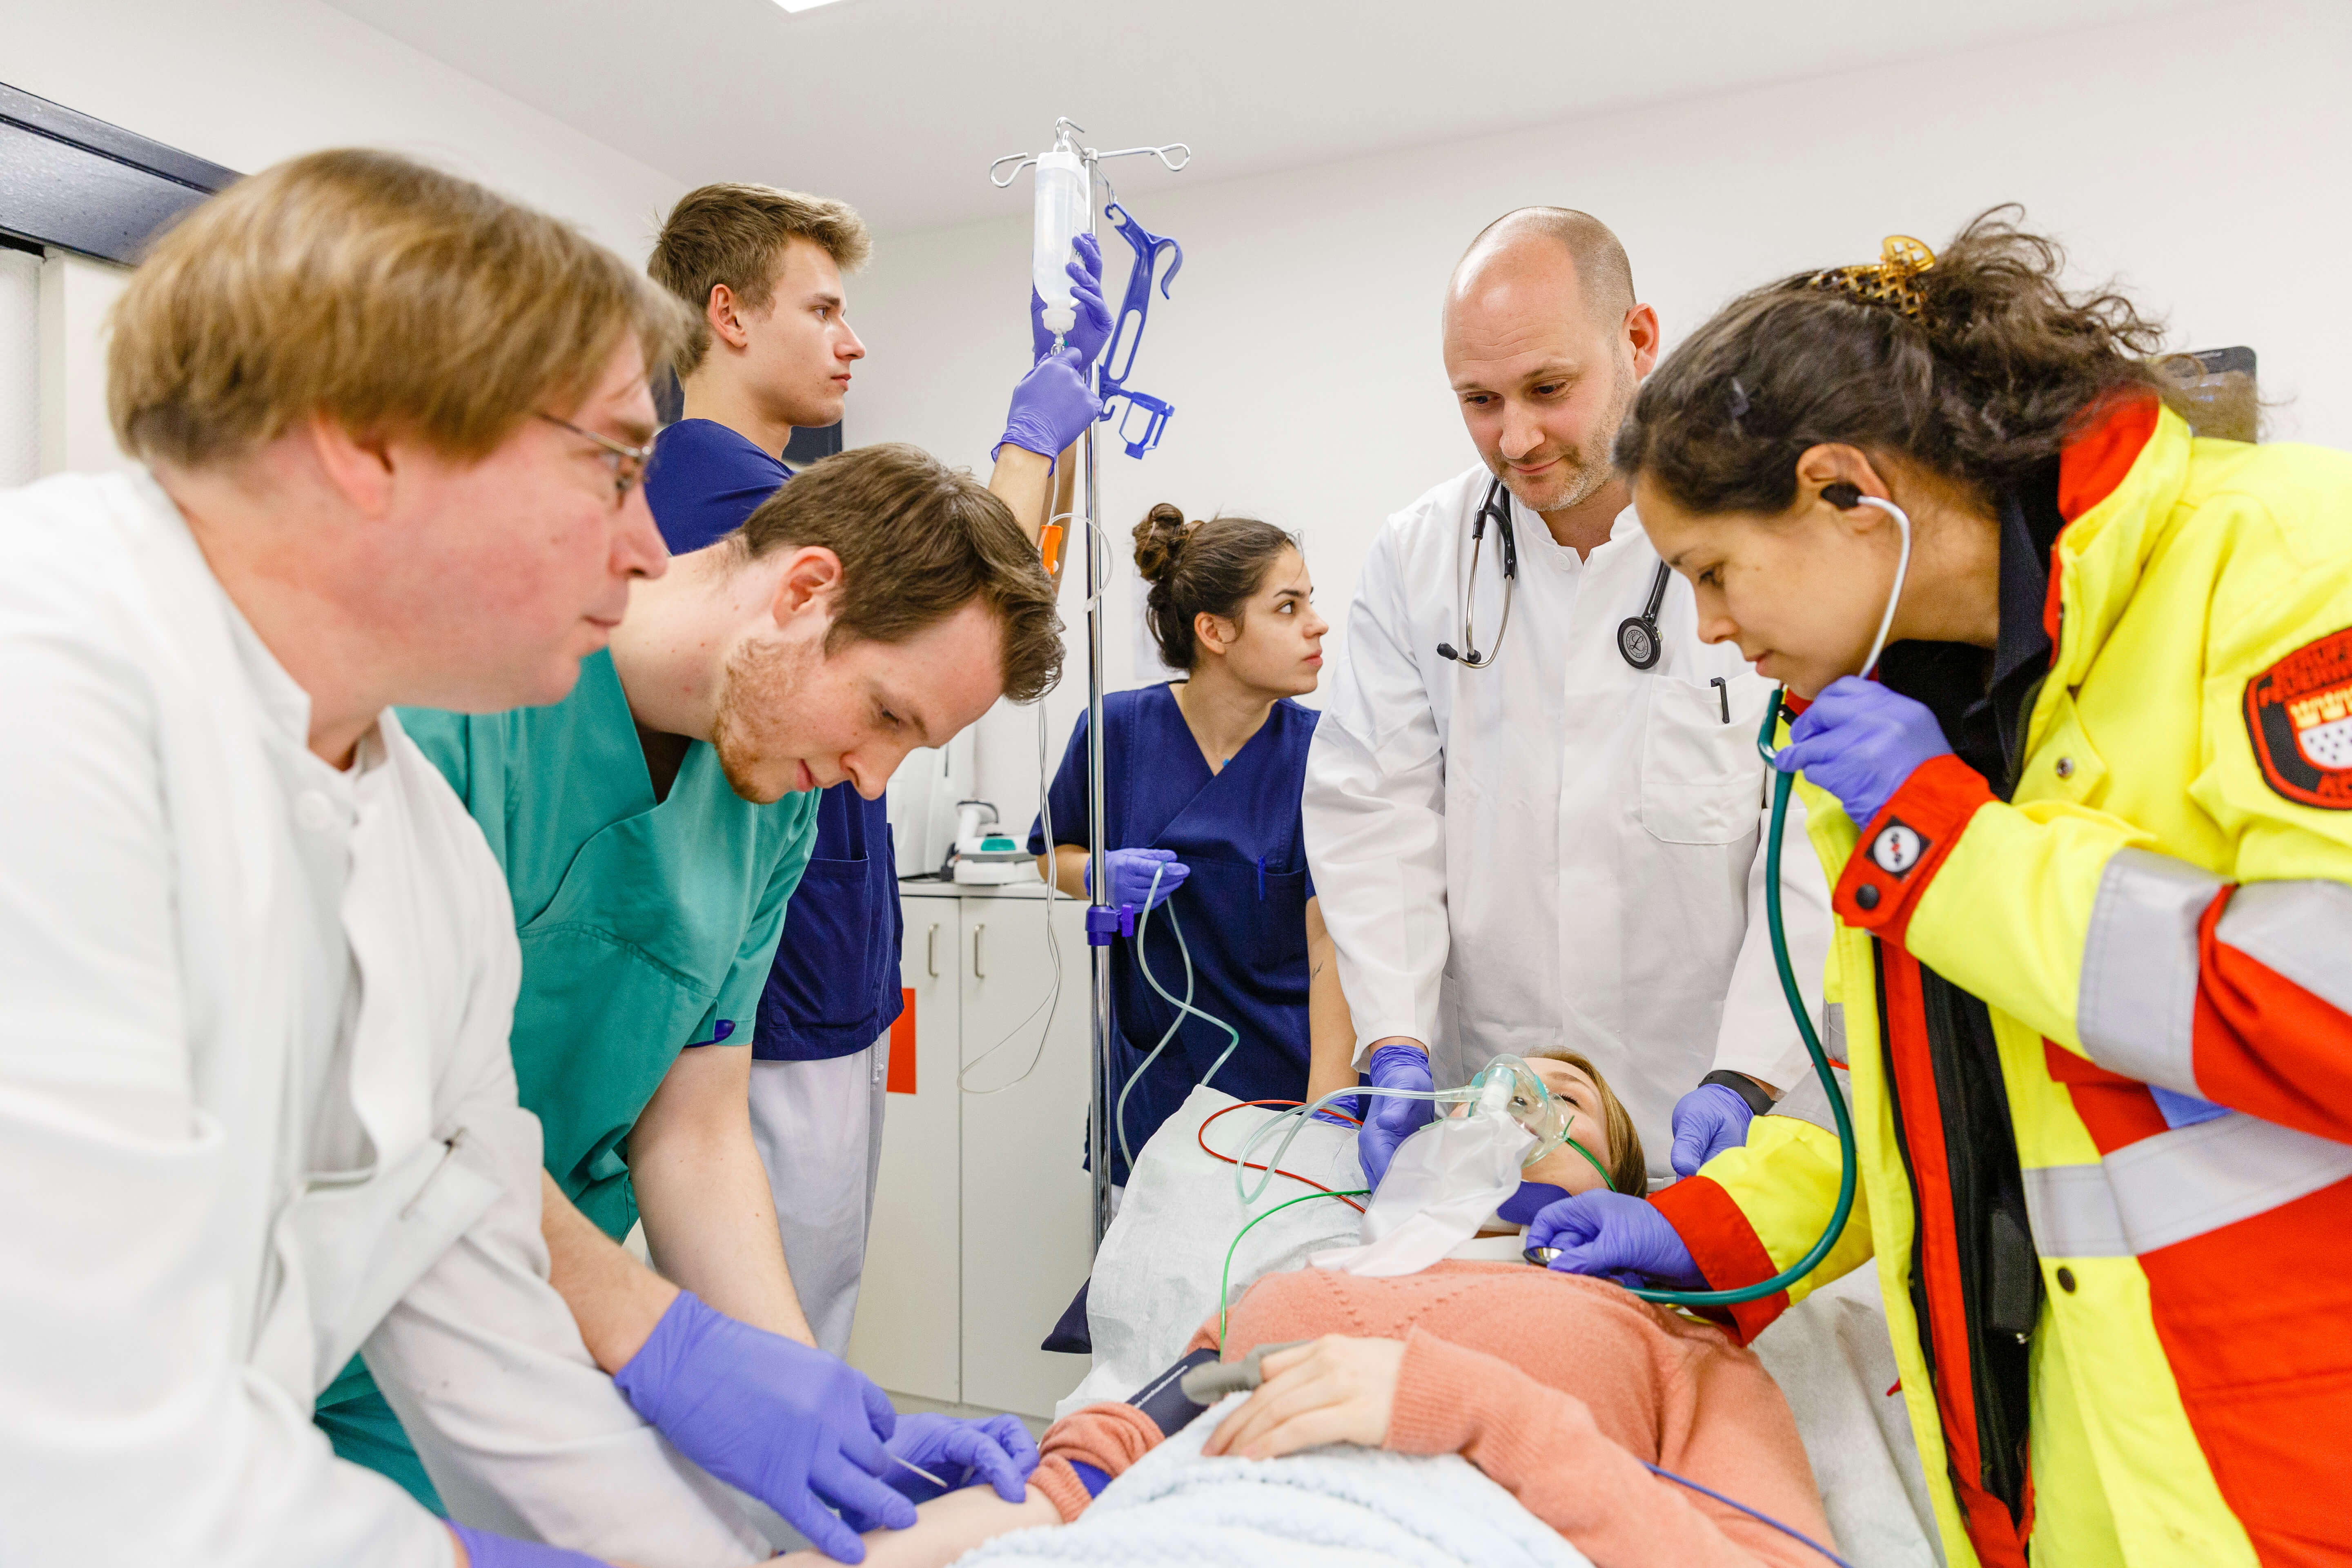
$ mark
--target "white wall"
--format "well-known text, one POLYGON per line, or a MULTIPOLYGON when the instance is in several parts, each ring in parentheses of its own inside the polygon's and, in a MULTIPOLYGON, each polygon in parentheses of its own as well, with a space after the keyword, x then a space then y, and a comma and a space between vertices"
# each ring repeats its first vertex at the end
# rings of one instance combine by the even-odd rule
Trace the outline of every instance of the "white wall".
POLYGON ((295 153, 343 144, 385 147, 422 156, 566 218, 636 262, 646 254, 659 218, 684 184, 315 0, 75 0, 69 5, 10 5, 0 80, 186 152, 249 174, 295 153))
MULTIPOLYGON (((219 0, 199 6, 152 0, 74 0, 74 5, 10 5, 0 76, 11 85, 235 170, 251 173, 298 153, 341 145, 384 146, 425 158, 569 220, 635 263, 642 263, 665 210, 684 184, 314 0, 219 0)), ((100 317, 121 284, 119 268, 56 254, 42 268, 41 470, 99 468, 121 462, 105 419, 100 317)))
POLYGON ((41 451, 40 287, 42 258, 22 250, 0 249, 0 489, 29 482, 39 472, 41 451))
POLYGON ((131 277, 128 268, 52 248, 39 263, 38 473, 96 472, 132 467, 113 438, 106 399, 105 316, 131 277))
MULTIPOLYGON (((2169 320, 2183 346, 2254 345, 2274 436, 2352 447, 2352 313, 2343 306, 2343 258, 2352 247, 2343 179, 2352 165, 2352 6, 2263 1, 1919 62, 1874 74, 1763 89, 1303 172, 1220 184, 1205 160, 1136 215, 1187 247, 1173 299, 1157 303, 1135 384, 1177 405, 1166 445, 1145 460, 1105 459, 1103 515, 1118 542, 1151 501, 1251 511, 1305 532, 1322 607, 1339 624, 1369 542, 1385 515, 1475 459, 1440 370, 1436 310, 1447 271, 1474 232, 1511 205, 1551 202, 1593 211, 1617 228, 1672 342, 1741 288, 1800 268, 1872 258, 1889 230, 1938 242, 1983 205, 2021 199, 2033 225, 2063 237, 2085 279, 2115 276, 2169 320)), ((852 293, 853 319, 870 348, 847 411, 851 440, 908 439, 981 469, 1025 353, 1026 176, 997 221, 885 239, 852 293)), ((1034 721, 1002 708, 981 730, 976 788, 1013 820, 1034 809, 1034 721)), ((1137 683, 1139 600, 1123 549, 1109 658, 1112 688, 1137 683)), ((1083 658, 1047 705, 1056 758, 1083 700, 1083 658)), ((1194 136, 1201 125, 1090 125, 1106 145, 1194 136)), ((1126 275, 1126 247, 1106 237, 1114 285, 1126 275)), ((1066 586, 1064 611, 1076 623, 1080 595, 1066 586)))

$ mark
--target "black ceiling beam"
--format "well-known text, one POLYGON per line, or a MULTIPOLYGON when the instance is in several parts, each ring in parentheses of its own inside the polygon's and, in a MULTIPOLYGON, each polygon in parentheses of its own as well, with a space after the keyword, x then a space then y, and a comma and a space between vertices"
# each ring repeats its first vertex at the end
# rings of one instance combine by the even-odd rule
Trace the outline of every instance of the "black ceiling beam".
POLYGON ((0 232, 121 263, 135 263, 147 239, 180 215, 241 176, 236 173, 5 84, 0 84, 0 232))

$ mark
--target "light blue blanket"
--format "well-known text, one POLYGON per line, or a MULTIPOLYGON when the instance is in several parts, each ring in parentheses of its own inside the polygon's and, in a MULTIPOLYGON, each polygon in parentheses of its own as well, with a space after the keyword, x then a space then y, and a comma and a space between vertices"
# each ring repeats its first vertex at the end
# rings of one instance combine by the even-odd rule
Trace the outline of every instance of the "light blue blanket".
POLYGON ((1237 1393, 1149 1454, 1118 1479, 1070 1526, 1028 1530, 999 1538, 959 1559, 959 1568, 992 1564, 1195 1565, 1206 1568, 1591 1568, 1588 1559, 1460 1456, 1417 1457, 1337 1445, 1265 1461, 1202 1457, 1200 1449, 1224 1413, 1248 1396, 1237 1393))

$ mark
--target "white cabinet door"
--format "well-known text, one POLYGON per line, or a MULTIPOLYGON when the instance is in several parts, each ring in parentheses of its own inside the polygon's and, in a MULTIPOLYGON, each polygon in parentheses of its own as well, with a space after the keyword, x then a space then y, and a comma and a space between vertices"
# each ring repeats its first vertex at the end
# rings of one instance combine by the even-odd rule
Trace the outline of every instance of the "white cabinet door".
POLYGON ((882 1154, 868 1250, 847 1359, 886 1390, 950 1403, 961 1401, 959 1225, 961 1112, 956 1079, 961 1013, 959 899, 952 896, 902 896, 905 924, 901 977, 908 994, 908 1014, 893 1030, 892 1089, 902 1089, 911 1076, 913 1091, 887 1095, 882 1154), (912 1075, 897 1058, 911 1032, 914 1056, 912 1075))
POLYGON ((1045 1417, 1087 1371, 1087 1358, 1038 1348, 1089 1272, 1091 1260, 1090 1183, 1081 1165, 1087 1104, 1088 973, 1082 904, 1056 899, 1051 910, 1060 943, 1063 979, 1059 1004, 1039 1049, 1054 963, 1045 943, 1044 899, 1003 896, 964 899, 961 966, 962 1047, 968 1073, 962 1104, 962 1399, 969 1405, 1045 1417))

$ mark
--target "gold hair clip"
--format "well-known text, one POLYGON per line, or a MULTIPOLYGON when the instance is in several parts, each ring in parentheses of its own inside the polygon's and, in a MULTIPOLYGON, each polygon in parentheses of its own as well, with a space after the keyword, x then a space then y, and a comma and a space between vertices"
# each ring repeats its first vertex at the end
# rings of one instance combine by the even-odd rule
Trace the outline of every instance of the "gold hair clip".
POLYGON ((1859 301, 1889 305, 1907 317, 1917 318, 1924 305, 1924 297, 1914 279, 1935 266, 1935 254, 1922 242, 1908 236, 1895 235, 1884 238, 1881 259, 1877 263, 1832 268, 1816 273, 1808 280, 1809 286, 1841 292, 1859 301))

